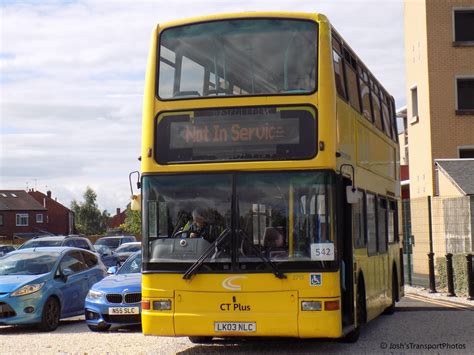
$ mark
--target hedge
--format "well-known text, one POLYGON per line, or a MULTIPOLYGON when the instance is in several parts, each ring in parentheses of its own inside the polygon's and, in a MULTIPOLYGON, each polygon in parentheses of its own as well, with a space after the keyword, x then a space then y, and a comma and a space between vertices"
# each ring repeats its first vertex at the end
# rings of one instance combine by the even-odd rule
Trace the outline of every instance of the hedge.
MULTIPOLYGON (((465 254, 458 254, 453 256, 453 264, 454 282, 455 292, 457 296, 467 295, 467 268, 466 263, 467 263, 465 254)), ((437 257, 436 260, 436 287, 439 289, 447 289, 447 270, 446 257, 437 257)))

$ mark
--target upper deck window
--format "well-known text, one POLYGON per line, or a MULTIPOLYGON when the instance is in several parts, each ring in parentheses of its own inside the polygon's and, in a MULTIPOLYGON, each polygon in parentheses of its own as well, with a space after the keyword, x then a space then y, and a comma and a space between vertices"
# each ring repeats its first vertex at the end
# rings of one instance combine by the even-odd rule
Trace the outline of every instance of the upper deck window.
POLYGON ((175 99, 222 96, 308 94, 316 91, 317 49, 318 28, 316 23, 309 21, 281 19, 236 19, 230 20, 209 22, 170 28, 163 31, 160 37, 159 52, 159 64, 157 94, 160 99, 175 99))

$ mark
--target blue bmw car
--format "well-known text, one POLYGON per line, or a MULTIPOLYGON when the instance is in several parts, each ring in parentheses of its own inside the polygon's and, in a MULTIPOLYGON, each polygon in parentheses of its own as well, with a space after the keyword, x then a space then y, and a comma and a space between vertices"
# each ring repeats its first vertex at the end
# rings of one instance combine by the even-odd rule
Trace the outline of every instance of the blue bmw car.
POLYGON ((95 254, 86 250, 70 247, 47 247, 41 248, 19 250, 10 253, 0 259, 0 325, 36 324, 41 331, 52 331, 56 329, 60 319, 83 314, 85 297, 91 286, 106 276, 106 268, 95 254))
POLYGON ((116 273, 104 279, 93 286, 88 293, 85 302, 85 316, 88 327, 93 331, 106 331, 113 325, 122 326, 137 325, 141 324, 141 250, 130 256, 116 273))

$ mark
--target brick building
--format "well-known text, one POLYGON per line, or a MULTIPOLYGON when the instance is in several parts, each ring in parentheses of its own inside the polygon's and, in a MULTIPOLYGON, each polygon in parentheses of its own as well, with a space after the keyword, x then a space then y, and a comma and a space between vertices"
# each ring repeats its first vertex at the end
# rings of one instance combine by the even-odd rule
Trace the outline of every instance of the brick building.
POLYGON ((65 235, 72 234, 74 226, 73 220, 73 212, 66 207, 61 204, 51 197, 51 191, 49 191, 45 194, 39 191, 29 190, 28 194, 41 204, 47 209, 47 217, 46 226, 48 231, 54 234, 59 235, 65 235))
MULTIPOLYGON (((404 118, 404 130, 400 138, 401 163, 409 164, 409 220, 408 237, 413 248, 413 273, 424 276, 428 273, 428 263, 427 254, 433 252, 437 258, 453 251, 449 249, 449 238, 455 238, 451 230, 454 222, 462 229, 469 230, 469 209, 466 207, 466 222, 461 222, 460 216, 464 214, 462 206, 468 206, 469 197, 460 195, 457 190, 449 187, 453 177, 443 167, 448 164, 443 161, 474 158, 474 0, 404 0, 406 81, 407 107, 400 110, 399 117, 404 118)), ((461 162, 457 166, 467 166, 461 162)))
POLYGON ((442 1, 422 0, 405 0, 405 42, 407 93, 407 132, 409 139, 408 159, 410 167, 410 196, 413 198, 425 196, 433 196, 435 191, 435 159, 474 158, 474 0, 446 0, 442 1))
POLYGON ((26 234, 39 234, 45 230, 47 218, 47 209, 24 191, 20 190, 0 190, 0 235, 13 241, 13 236, 18 233, 26 234))
POLYGON ((116 210, 116 215, 110 217, 107 223, 107 230, 110 232, 117 231, 117 232, 121 231, 119 226, 125 222, 126 214, 126 210, 122 211, 120 210, 122 209, 118 208, 116 210))
POLYGON ((0 190, 0 236, 12 240, 16 237, 27 239, 38 235, 49 234, 71 234, 73 227, 73 215, 71 211, 51 198, 51 193, 49 190, 47 195, 37 191, 9 190, 0 190))

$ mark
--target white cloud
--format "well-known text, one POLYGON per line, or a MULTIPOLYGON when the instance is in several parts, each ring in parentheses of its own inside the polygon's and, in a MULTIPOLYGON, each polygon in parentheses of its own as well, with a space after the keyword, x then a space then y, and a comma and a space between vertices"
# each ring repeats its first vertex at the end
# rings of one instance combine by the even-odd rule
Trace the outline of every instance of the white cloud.
POLYGON ((69 206, 71 199, 81 199, 87 185, 97 190, 99 206, 114 212, 116 207, 125 207, 129 196, 128 172, 139 169, 141 109, 147 53, 151 32, 156 23, 177 19, 211 14, 246 11, 295 11, 324 13, 382 83, 395 97, 399 106, 404 104, 403 7, 402 0, 385 1, 323 0, 317 2, 284 0, 264 1, 216 1, 170 1, 166 0, 148 1, 71 1, 3 1, 1 6, 0 31, 0 188, 15 189, 36 186, 40 190, 51 189, 59 201, 69 206))

